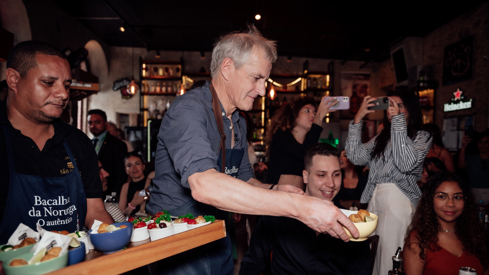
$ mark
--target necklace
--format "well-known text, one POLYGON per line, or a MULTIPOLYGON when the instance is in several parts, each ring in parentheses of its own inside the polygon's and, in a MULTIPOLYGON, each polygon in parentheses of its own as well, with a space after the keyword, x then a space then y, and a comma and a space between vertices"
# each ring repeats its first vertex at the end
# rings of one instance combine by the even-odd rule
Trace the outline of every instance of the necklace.
POLYGON ((446 232, 448 233, 455 232, 455 229, 449 230, 441 229, 440 227, 439 231, 446 232))

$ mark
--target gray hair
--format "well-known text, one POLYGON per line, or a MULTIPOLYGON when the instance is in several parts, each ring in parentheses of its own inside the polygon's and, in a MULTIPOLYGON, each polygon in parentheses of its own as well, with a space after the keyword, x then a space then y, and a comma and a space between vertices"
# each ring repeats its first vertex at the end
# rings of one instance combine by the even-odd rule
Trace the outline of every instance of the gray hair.
POLYGON ((212 55, 212 59, 210 69, 212 78, 214 78, 219 70, 220 67, 225 58, 229 58, 234 62, 236 70, 238 69, 247 62, 249 55, 255 47, 263 50, 266 59, 272 63, 276 61, 277 57, 276 42, 266 39, 262 35, 254 25, 250 25, 248 33, 242 32, 234 32, 224 36, 215 44, 212 55))

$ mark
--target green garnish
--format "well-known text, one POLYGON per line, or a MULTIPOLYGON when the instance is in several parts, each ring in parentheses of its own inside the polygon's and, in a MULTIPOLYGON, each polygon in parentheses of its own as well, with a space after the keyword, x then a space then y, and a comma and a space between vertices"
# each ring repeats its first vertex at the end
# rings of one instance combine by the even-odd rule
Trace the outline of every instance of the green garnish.
POLYGON ((8 251, 13 249, 13 246, 9 245, 6 245, 4 246, 0 249, 4 252, 8 251))
POLYGON ((78 230, 77 232, 76 230, 76 233, 79 239, 81 237, 78 230))
POLYGON ((158 223, 159 224, 162 220, 170 222, 171 220, 171 216, 169 214, 165 214, 160 216, 156 219, 156 223, 158 223))
POLYGON ((207 215, 205 216, 204 217, 205 221, 207 222, 211 222, 211 223, 215 221, 215 217, 211 215, 207 215))
POLYGON ((178 216, 179 219, 184 218, 195 219, 195 217, 190 213, 187 214, 183 216, 178 216))

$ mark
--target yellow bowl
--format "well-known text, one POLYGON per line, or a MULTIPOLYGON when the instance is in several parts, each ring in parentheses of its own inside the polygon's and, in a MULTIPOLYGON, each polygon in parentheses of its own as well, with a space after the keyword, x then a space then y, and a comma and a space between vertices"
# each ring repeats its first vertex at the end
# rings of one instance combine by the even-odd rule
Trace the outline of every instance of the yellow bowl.
MULTIPOLYGON (((370 235, 374 232, 377 226, 378 222, 378 217, 376 214, 370 213, 370 216, 375 219, 374 220, 369 222, 357 223, 353 223, 356 227, 360 233, 359 238, 356 239, 352 237, 349 231, 345 228, 344 229, 349 237, 351 241, 363 241, 367 240, 370 235)), ((348 217, 352 214, 357 214, 358 212, 359 211, 354 211, 342 209, 339 209, 348 217)))

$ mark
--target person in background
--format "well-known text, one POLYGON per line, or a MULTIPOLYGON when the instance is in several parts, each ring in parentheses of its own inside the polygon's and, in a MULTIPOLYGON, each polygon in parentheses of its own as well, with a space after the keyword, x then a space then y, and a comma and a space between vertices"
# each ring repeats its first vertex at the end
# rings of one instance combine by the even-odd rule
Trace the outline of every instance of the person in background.
MULTIPOLYGON (((125 216, 124 215, 121 211, 116 204, 109 202, 104 202, 104 205, 106 210, 111 216, 115 222, 122 222, 126 220, 125 216)), ((98 161, 99 169, 99 174, 102 184, 102 190, 106 192, 107 186, 107 177, 109 176, 108 172, 103 169, 103 167, 100 161, 98 161)))
MULTIPOLYGON (((442 139, 441 130, 436 124, 430 123, 423 125, 422 129, 428 132, 433 135, 433 140, 432 145, 426 157, 427 158, 436 158, 443 162, 444 166, 447 170, 451 172, 455 172, 454 162, 452 156, 448 150, 444 146, 442 139)), ((436 161, 431 161, 434 162, 436 161)))
POLYGON ((129 181, 122 186, 120 199, 119 200, 119 209, 123 212, 125 216, 133 215, 139 212, 141 204, 145 201, 143 197, 138 195, 140 191, 148 187, 149 185, 145 173, 145 166, 144 162, 142 158, 137 152, 131 152, 126 154, 124 161, 126 172, 129 177, 129 181))
POLYGON ((356 166, 351 163, 346 155, 346 151, 342 150, 340 156, 340 165, 342 173, 342 184, 341 189, 335 199, 339 201, 341 205, 347 209, 350 209, 350 207, 355 206, 365 209, 366 205, 360 206, 360 199, 368 179, 368 173, 364 173, 363 170, 364 167, 360 166, 356 166))
MULTIPOLYGON (((346 241, 350 240, 341 224, 356 237, 360 235, 351 221, 335 206, 330 202, 303 195, 303 191, 290 185, 276 185, 264 184, 253 178, 253 171, 247 155, 246 123, 239 114, 239 110, 247 111, 251 110, 256 97, 266 95, 265 84, 269 77, 272 65, 277 58, 275 42, 265 39, 253 25, 248 32, 234 32, 220 38, 213 48, 211 67, 211 80, 203 86, 191 90, 174 100, 163 118, 159 132, 152 191, 146 209, 149 213, 154 214, 164 209, 175 215, 213 215, 218 219, 226 219, 229 212, 253 215, 285 216, 297 219, 316 231, 326 233, 346 241)), ((158 269, 162 274, 233 274, 232 246, 228 235, 224 238, 158 262, 158 269)))
POLYGON ((17 44, 9 53, 5 75, 8 88, 7 100, 0 102, 0 243, 5 244, 20 222, 34 229, 38 223, 46 230, 66 230, 70 232, 82 230, 83 226, 90 228, 95 219, 108 223, 114 222, 105 209, 102 199, 102 187, 98 173, 97 158, 89 139, 83 132, 59 119, 69 100, 69 88, 72 81, 71 69, 66 57, 60 50, 49 44, 37 41, 26 41, 17 44), (54 200, 60 204, 49 206, 52 212, 59 211, 60 215, 54 216, 44 211, 45 202, 54 200), (74 208, 73 212, 63 211, 74 208))
POLYGON ((489 170, 488 166, 489 156, 489 130, 485 130, 475 141, 478 150, 473 154, 467 154, 466 150, 472 139, 467 135, 464 136, 462 142, 462 147, 459 153, 458 160, 458 164, 459 168, 466 169, 469 185, 477 202, 481 200, 486 204, 489 202, 489 170))
POLYGON ((287 184, 295 186, 304 191, 304 185, 302 177, 304 155, 307 149, 318 142, 320 135, 323 130, 321 125, 327 113, 335 111, 329 108, 338 102, 334 97, 329 98, 323 97, 316 113, 315 101, 311 98, 300 98, 295 100, 291 104, 287 104, 281 107, 272 118, 271 125, 266 137, 267 153, 269 161, 267 177, 265 182, 273 184, 287 184))
POLYGON ((443 170, 447 170, 447 169, 443 161, 438 158, 434 157, 428 157, 430 158, 425 158, 426 168, 427 166, 428 171, 431 175, 443 170))
POLYGON ((95 136, 92 140, 95 150, 105 170, 109 173, 108 182, 108 188, 104 195, 107 195, 116 192, 118 198, 120 198, 120 191, 122 186, 127 180, 127 175, 125 172, 123 159, 125 154, 127 153, 127 147, 125 143, 108 133, 106 129, 107 125, 107 117, 105 112, 98 109, 88 110, 88 123, 90 132, 95 136))
POLYGON ((392 257, 398 247, 402 247, 407 226, 410 224, 412 215, 421 195, 417 182, 421 177, 424 159, 431 146, 432 138, 428 132, 420 130, 422 123, 422 117, 418 99, 412 92, 393 91, 387 94, 390 105, 384 113, 384 118, 383 122, 384 128, 381 133, 363 145, 361 140, 362 120, 366 115, 376 111, 367 109, 376 105, 372 102, 377 99, 367 95, 350 125, 346 145, 347 158, 354 164, 362 166, 368 165, 370 169, 367 183, 361 198, 361 203, 368 203, 368 211, 377 214, 379 218, 375 234, 379 236, 379 241, 374 268, 374 274, 387 274, 392 267, 392 257))
POLYGON ((421 177, 417 182, 417 184, 421 191, 423 193, 425 189, 426 185, 429 180, 431 176, 429 171, 428 170, 428 163, 425 159, 423 166, 423 170, 421 176, 421 177))
MULTIPOLYGON (((262 216, 259 221, 252 235, 249 249, 243 260, 239 274, 243 275, 254 274, 258 275, 263 273, 273 251, 270 267, 272 274, 362 274, 369 275, 371 271, 369 242, 355 242, 345 243, 328 235, 318 233, 293 218, 262 216)), ((339 153, 337 149, 328 144, 320 143, 309 148, 305 155, 303 177, 306 188, 305 195, 332 202, 341 188, 341 171, 338 157, 339 153)))
POLYGON ((107 124, 106 129, 108 133, 122 141, 126 144, 128 153, 129 152, 132 152, 133 150, 131 143, 125 140, 124 133, 121 129, 117 128, 116 124, 112 122, 108 121, 107 124))
POLYGON ((403 251, 403 270, 406 275, 436 275, 440 274, 447 275, 458 275, 460 267, 471 267, 476 269, 478 275, 489 274, 487 249, 484 244, 485 235, 478 218, 477 206, 467 184, 455 174, 447 171, 441 171, 433 176, 427 184, 426 189, 418 205, 407 233, 403 251))

